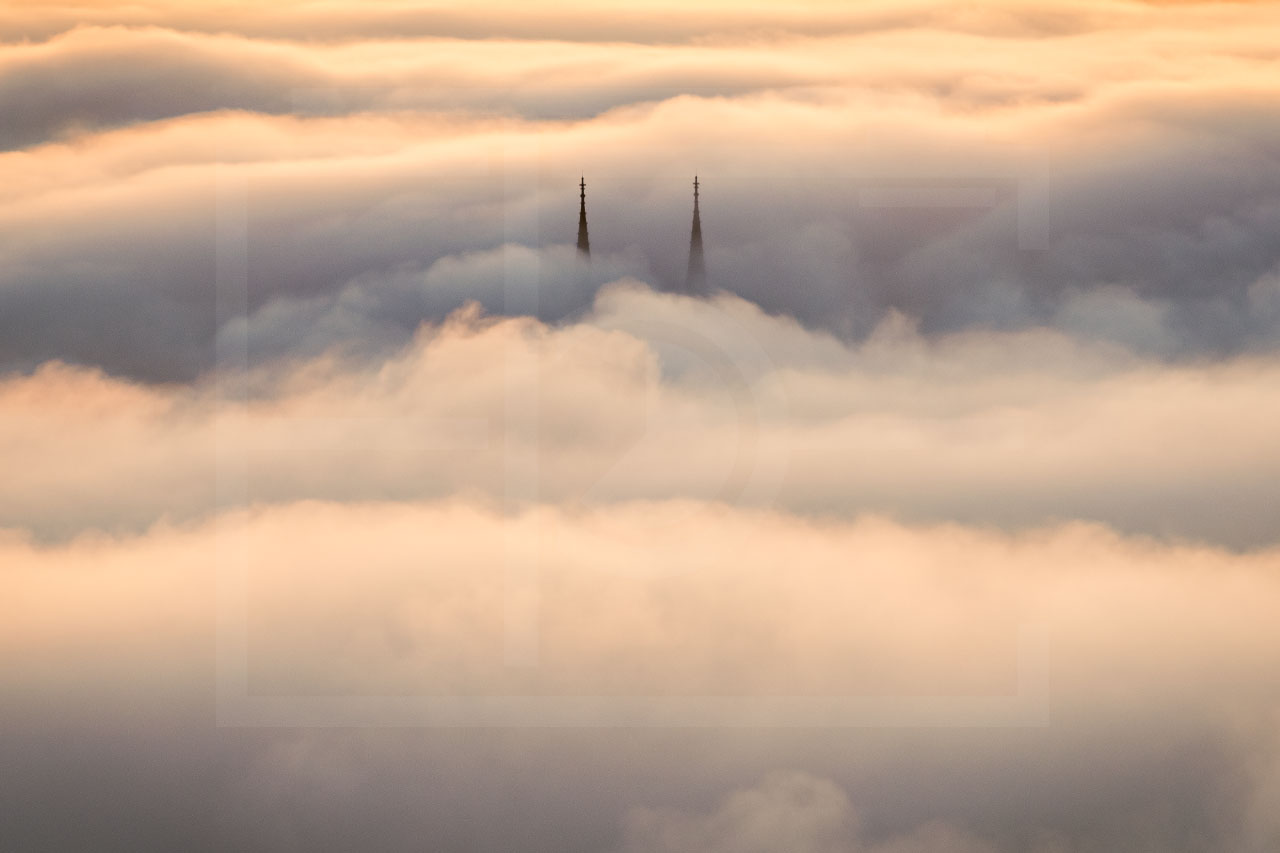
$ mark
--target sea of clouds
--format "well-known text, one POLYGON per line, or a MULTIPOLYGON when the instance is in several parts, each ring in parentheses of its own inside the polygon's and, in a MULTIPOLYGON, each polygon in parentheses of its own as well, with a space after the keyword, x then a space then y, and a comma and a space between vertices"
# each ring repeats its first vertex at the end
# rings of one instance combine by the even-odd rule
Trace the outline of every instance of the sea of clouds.
POLYGON ((0 592, 1 846, 7 850, 561 850, 630 853, 1081 853, 1110 850, 1263 853, 1280 845, 1280 444, 1280 139, 1273 4, 838 4, 419 9, 398 4, 152 4, 0 9, 0 592), (684 294, 693 173, 701 175, 708 291, 684 294), (586 175, 591 262, 574 253, 578 176, 586 175))

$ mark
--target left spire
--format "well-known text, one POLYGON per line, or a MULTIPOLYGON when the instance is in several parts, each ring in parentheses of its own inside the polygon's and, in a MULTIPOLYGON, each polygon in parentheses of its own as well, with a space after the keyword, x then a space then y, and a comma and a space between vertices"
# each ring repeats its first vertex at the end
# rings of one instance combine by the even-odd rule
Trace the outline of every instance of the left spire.
POLYGON ((580 207, 577 242, 577 248, 580 254, 585 257, 589 257, 590 251, 586 213, 585 204, 585 177, 580 178, 580 207))

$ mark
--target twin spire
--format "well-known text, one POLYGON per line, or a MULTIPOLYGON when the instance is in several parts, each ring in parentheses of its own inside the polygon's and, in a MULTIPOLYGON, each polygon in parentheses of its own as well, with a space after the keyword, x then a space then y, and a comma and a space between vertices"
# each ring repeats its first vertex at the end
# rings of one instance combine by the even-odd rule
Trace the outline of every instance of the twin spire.
MULTIPOLYGON (((689 293, 699 293, 704 289, 706 277, 699 207, 699 180, 695 174, 694 185, 694 203, 689 256, 685 290, 689 293)), ((585 204, 585 176, 580 178, 580 205, 577 242, 577 250, 583 258, 590 258, 590 249, 585 204)))

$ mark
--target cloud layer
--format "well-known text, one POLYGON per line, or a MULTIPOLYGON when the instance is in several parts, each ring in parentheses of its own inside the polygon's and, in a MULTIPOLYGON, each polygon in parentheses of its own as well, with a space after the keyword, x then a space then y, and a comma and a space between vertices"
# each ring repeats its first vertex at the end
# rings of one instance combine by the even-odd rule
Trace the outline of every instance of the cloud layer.
MULTIPOLYGON (((788 14, 764 7, 741 13, 755 28, 717 27, 708 9, 664 16, 671 38, 599 42, 585 37, 593 20, 608 29, 649 11, 553 13, 535 28, 572 18, 588 22, 577 42, 529 34, 492 40, 424 35, 385 41, 352 29, 347 40, 319 39, 304 26, 267 36, 252 25, 262 12, 213 19, 203 12, 156 6, 150 27, 94 25, 0 46, 0 108, 9 114, 0 205, 0 364, 15 370, 59 357, 144 379, 190 380, 216 363, 216 337, 261 310, 282 326, 306 326, 316 311, 356 310, 383 322, 346 331, 352 340, 398 344, 423 320, 438 320, 462 302, 462 289, 497 292, 508 279, 536 281, 543 300, 488 308, 558 320, 583 309, 607 273, 571 288, 557 262, 501 268, 468 259, 514 242, 538 253, 573 239, 575 178, 588 172, 593 243, 606 262, 661 288, 683 286, 692 172, 704 174, 704 220, 713 284, 854 340, 867 335, 891 309, 919 318, 926 332, 1050 325, 1167 358, 1273 348, 1278 317, 1250 295, 1276 275, 1278 141, 1269 4, 1171 8, 1078 4, 1032 11, 1013 6, 963 15, 938 7, 849 11, 823 4, 788 14)), ((296 343, 280 328, 256 353, 273 358, 296 343)), ((303 5, 295 21, 326 12, 303 5)))
MULTIPOLYGON (((1273 359, 1249 358, 1178 368, 1053 333, 964 334, 930 342, 901 317, 887 321, 865 343, 853 347, 728 295, 710 302, 652 292, 635 283, 608 287, 582 321, 565 327, 463 311, 441 326, 424 327, 407 347, 375 363, 330 356, 193 386, 148 387, 57 364, 0 384, 5 442, 24 451, 0 486, 0 519, 60 539, 89 525, 119 530, 144 528, 157 518, 196 519, 220 506, 302 500, 426 499, 467 493, 511 506, 540 501, 582 503, 694 498, 844 518, 868 510, 910 519, 953 519, 1014 529, 1072 518, 1099 520, 1120 529, 1248 547, 1276 542, 1273 509, 1280 466, 1271 426, 1280 416, 1271 403, 1279 369, 1273 359)), ((306 335, 322 334, 332 317, 311 323, 306 335)))
POLYGON ((1280 377, 1280 136, 1275 3, 995 2, 975 8, 932 2, 486 3, 472 10, 391 2, 143 3, 15 4, 0 10, 0 524, 0 845, 7 850, 353 850, 875 853, 1269 853, 1280 846, 1280 693, 1277 387, 1280 377), (685 294, 693 174, 699 175, 710 288, 685 294), (585 174, 592 258, 576 255, 577 181, 585 174))
MULTIPOLYGON (((691 502, 635 503, 587 511, 535 508, 510 517, 463 501, 424 504, 293 504, 115 539, 93 536, 52 548, 10 537, 2 544, 6 601, 17 602, 0 628, 11 727, 0 751, 32 774, 5 776, 39 804, 9 821, 11 838, 44 838, 55 802, 63 838, 93 835, 100 850, 119 844, 269 847, 280 841, 340 850, 349 831, 317 837, 329 810, 353 827, 374 825, 393 850, 424 832, 444 849, 503 849, 525 834, 528 849, 777 850, 783 836, 820 850, 939 849, 958 837, 980 850, 1139 848, 1262 851, 1275 842, 1276 671, 1280 654, 1271 620, 1280 599, 1275 549, 1248 554, 1122 538, 1096 526, 1075 525, 1014 536, 956 526, 908 527, 880 520, 817 524, 782 514, 691 502), (656 730, 513 734, 485 749, 447 729, 395 730, 436 718, 403 707, 417 697, 459 696, 548 698, 572 706, 581 697, 614 697, 616 713, 656 730), (654 711, 653 701, 722 696, 718 723, 801 727, 791 732, 683 733, 662 726, 699 717, 654 711), (273 701, 269 721, 286 727, 324 719, 371 727, 361 736, 213 726, 241 719, 238 703, 273 701), (713 801, 778 767, 802 767, 833 784, 783 780, 695 815, 713 801), (776 697, 863 701, 814 729, 804 709, 776 697), (468 829, 472 818, 447 806, 462 796, 472 810, 501 809, 489 830, 468 829), (1044 645, 1025 648, 1027 626, 1042 630, 1044 645), (1033 700, 1023 711, 999 712, 1021 694, 1033 700), (184 816, 204 807, 217 812, 190 826, 184 816), (337 718, 315 711, 351 699, 337 718), (165 821, 145 817, 158 795, 165 821), (181 790, 156 791, 185 773, 181 790)), ((505 722, 521 726, 519 700, 505 722)))

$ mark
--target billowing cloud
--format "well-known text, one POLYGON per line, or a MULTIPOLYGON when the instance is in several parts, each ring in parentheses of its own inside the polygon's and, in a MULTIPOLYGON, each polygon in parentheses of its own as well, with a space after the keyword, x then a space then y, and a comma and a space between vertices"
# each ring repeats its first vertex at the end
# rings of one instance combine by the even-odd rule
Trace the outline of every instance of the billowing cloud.
MULTIPOLYGON (((965 334, 930 342, 902 318, 890 319, 862 345, 851 346, 727 295, 711 302, 657 293, 632 282, 603 290, 592 312, 563 327, 463 311, 441 326, 423 327, 407 346, 370 364, 339 353, 193 386, 147 387, 56 364, 0 385, 5 442, 24 449, 0 485, 0 518, 48 536, 65 537, 87 525, 136 530, 159 516, 197 518, 227 503, 436 498, 463 492, 500 500, 592 503, 639 499, 697 498, 841 517, 872 510, 914 519, 957 519, 1014 529, 1060 519, 1091 518, 1125 529, 1246 546, 1275 541, 1274 504, 1280 464, 1272 435, 1275 359, 1251 358, 1172 367, 1051 332, 965 334)), ((376 322, 361 312, 357 290, 349 314, 313 315, 301 335, 322 336, 328 328, 376 322)), ((223 346, 231 353, 279 330, 282 319, 259 315, 223 346)), ((455 267, 519 266, 536 256, 514 249, 455 267)))
POLYGON ((783 514, 693 502, 634 503, 592 510, 542 508, 507 514, 466 502, 295 504, 117 538, 96 535, 50 548, 11 535, 0 545, 7 616, 0 630, 8 724, 0 755, 31 774, 6 774, 5 786, 34 785, 37 806, 7 820, 12 837, 47 839, 96 832, 101 850, 134 841, 270 847, 285 840, 338 850, 353 829, 324 833, 333 812, 400 847, 423 833, 446 848, 503 849, 524 834, 531 849, 685 850, 691 844, 774 851, 784 833, 824 850, 935 849, 942 839, 978 839, 991 850, 1133 848, 1262 851, 1273 842, 1278 644, 1272 624, 1280 596, 1275 549, 1244 554, 1119 537, 1097 526, 1072 525, 1015 536, 954 525, 912 528, 876 519, 820 524, 783 514), (477 696, 506 725, 627 718, 651 731, 520 732, 481 741, 447 729, 393 730, 439 719, 425 700, 477 696), (831 780, 766 782, 762 790, 721 798, 781 766, 831 780), (737 734, 665 728, 709 719, 700 708, 721 697, 710 720, 752 727, 737 734), (355 738, 341 731, 292 732, 308 722, 373 727, 355 738), (479 830, 462 804, 502 816, 479 830), (522 711, 518 697, 541 698, 543 711, 522 711), (64 818, 45 830, 53 803, 64 818), (814 712, 835 728, 812 728, 814 712))
MULTIPOLYGON (((0 366, 23 371, 54 357, 148 380, 190 380, 215 365, 217 336, 277 300, 308 300, 299 316, 277 324, 282 338, 262 343, 263 357, 285 353, 317 312, 349 310, 354 287, 366 312, 386 318, 373 349, 398 343, 422 320, 440 320, 463 297, 405 300, 406 283, 440 276, 443 264, 512 244, 540 252, 573 241, 577 175, 588 173, 593 246, 651 285, 677 289, 684 284, 692 172, 704 176, 703 216, 712 284, 854 340, 869 334, 890 310, 917 317, 925 333, 1049 324, 1167 358, 1227 354, 1274 346, 1276 321, 1249 294, 1277 270, 1277 138, 1267 4, 1154 8, 1111 4, 964 14, 923 6, 868 29, 763 29, 721 33, 699 12, 673 16, 671 27, 705 27, 703 37, 658 43, 444 38, 314 40, 306 31, 265 37, 225 21, 214 35, 195 25, 196 13, 154 28, 94 26, 0 48, 9 144, 26 147, 0 155, 0 366)), ((590 305, 594 285, 568 293, 551 266, 539 280, 543 319, 568 317, 590 305)), ((799 17, 827 23, 882 14, 815 6, 799 17)), ((308 337, 297 356, 339 333, 340 323, 308 337)), ((347 333, 368 347, 373 330, 360 325, 347 333)), ((181 9, 151 8, 157 22, 181 9)))
POLYGON ((636 809, 629 815, 626 842, 621 849, 627 853, 739 853, 743 851, 793 851, 801 853, 989 853, 996 849, 937 823, 880 844, 868 843, 859 837, 857 816, 844 792, 829 781, 798 773, 776 774, 766 778, 756 788, 737 791, 728 796, 712 814, 691 815, 675 810, 636 809))
POLYGON ((7 850, 352 850, 878 853, 1271 853, 1280 846, 1279 530, 1280 416, 1280 152, 1274 4, 1013 0, 972 7, 923 2, 489 3, 463 10, 390 2, 193 3, 22 3, 0 9, 0 486, 0 846, 7 850), (708 288, 686 294, 693 174, 699 174, 708 288), (579 176, 585 176, 592 257, 575 252, 579 176))
POLYGON ((1113 31, 1134 38, 1163 28, 1193 30, 1240 23, 1238 10, 1198 2, 1176 10, 1106 2, 1025 3, 996 1, 976 9, 925 3, 861 3, 856 6, 821 0, 788 4, 707 0, 694 6, 659 0, 627 0, 604 9, 573 2, 550 4, 533 9, 517 2, 492 2, 469 10, 413 6, 390 0, 351 7, 297 0, 264 6, 231 2, 208 4, 155 0, 124 7, 107 3, 96 5, 54 2, 5 9, 1 31, 16 40, 44 38, 79 24, 156 24, 197 32, 233 32, 249 36, 331 41, 442 35, 461 38, 500 37, 594 42, 677 43, 714 35, 742 38, 781 33, 819 34, 935 29, 1005 38, 1047 38, 1113 31))

